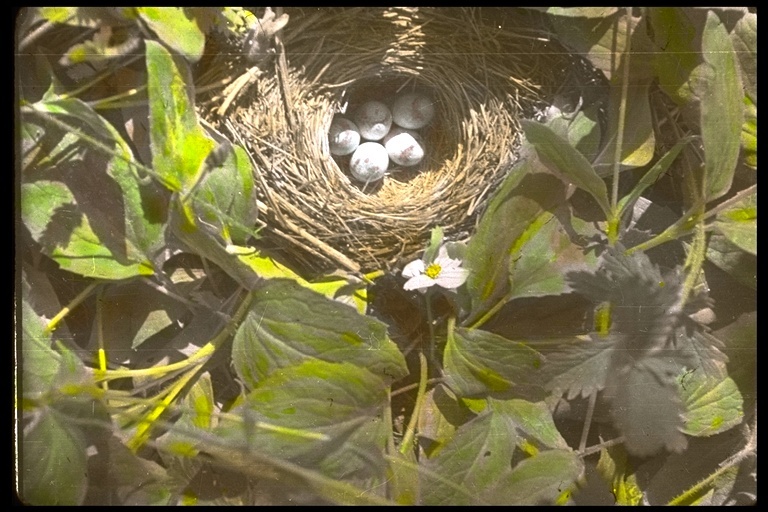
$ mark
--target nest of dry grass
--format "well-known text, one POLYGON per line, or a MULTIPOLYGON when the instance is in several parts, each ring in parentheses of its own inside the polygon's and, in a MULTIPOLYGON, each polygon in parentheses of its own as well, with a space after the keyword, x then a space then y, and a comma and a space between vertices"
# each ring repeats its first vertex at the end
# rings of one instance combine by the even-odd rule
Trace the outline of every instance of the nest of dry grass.
POLYGON ((221 53, 198 79, 198 87, 227 82, 227 87, 198 97, 202 117, 234 142, 243 145, 252 156, 262 213, 262 234, 276 241, 309 269, 324 272, 339 267, 354 272, 393 268, 420 252, 429 240, 431 227, 441 226, 449 239, 462 240, 470 235, 487 199, 515 162, 520 141, 519 120, 536 112, 562 83, 569 59, 552 43, 545 40, 534 19, 518 9, 411 8, 287 9, 291 21, 276 39, 277 55, 262 67, 252 67, 236 52, 221 53), (393 172, 375 185, 357 184, 329 152, 327 132, 334 115, 372 99, 390 96, 402 90, 422 90, 437 101, 437 116, 424 136, 427 154, 418 171, 393 172))

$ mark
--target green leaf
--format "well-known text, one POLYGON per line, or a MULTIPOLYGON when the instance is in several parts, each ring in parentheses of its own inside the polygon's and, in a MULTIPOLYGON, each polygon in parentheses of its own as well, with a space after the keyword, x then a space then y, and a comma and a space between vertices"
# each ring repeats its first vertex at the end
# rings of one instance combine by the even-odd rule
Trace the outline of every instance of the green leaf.
POLYGON ((680 384, 685 410, 683 415, 685 423, 683 432, 689 435, 699 437, 706 437, 723 432, 741 423, 743 416, 743 400, 740 392, 735 382, 729 377, 714 379, 694 370, 681 372, 678 378, 680 384))
POLYGON ((210 372, 205 372, 198 378, 185 396, 178 403, 181 415, 174 423, 169 431, 157 438, 156 442, 161 449, 180 456, 191 457, 198 455, 198 451, 194 443, 182 432, 198 430, 211 431, 214 427, 214 416, 216 408, 210 372))
POLYGON ((25 396, 33 397, 47 391, 51 386, 60 366, 61 356, 51 348, 51 342, 50 335, 45 333, 46 323, 35 312, 25 298, 22 298, 21 308, 22 342, 21 346, 23 357, 23 363, 21 367, 23 390, 25 396))
POLYGON ((221 235, 227 243, 243 245, 254 235, 254 226, 258 212, 252 168, 248 155, 241 147, 224 145, 223 149, 231 148, 222 164, 218 166, 212 166, 200 180, 186 200, 190 202, 192 210, 197 214, 197 219, 209 230, 213 230, 217 235, 221 235))
POLYGON ((696 68, 696 78, 694 89, 700 101, 701 111, 701 131, 705 154, 705 197, 707 201, 717 199, 729 191, 738 160, 741 144, 741 129, 744 122, 744 95, 738 62, 730 37, 725 27, 716 14, 709 12, 702 36, 702 56, 705 62, 696 68))
MULTIPOLYGON (((620 67, 623 63, 622 58, 625 51, 627 26, 625 9, 603 8, 585 8, 584 15, 575 16, 567 13, 578 13, 582 9, 576 10, 565 8, 548 8, 549 17, 561 42, 572 49, 575 54, 584 55, 597 69, 602 70, 611 81, 618 84, 623 74, 620 67), (602 16, 595 16, 601 10, 609 14, 602 16), (559 12, 550 12, 550 9, 559 9, 559 12)), ((632 56, 630 61, 632 74, 637 77, 650 75, 650 67, 648 63, 651 53, 651 46, 643 28, 642 17, 632 16, 631 20, 632 56)))
POLYGON ((466 286, 472 302, 471 312, 465 324, 471 321, 487 311, 509 291, 508 273, 510 253, 515 244, 522 245, 530 234, 528 230, 531 224, 543 211, 550 210, 565 202, 565 188, 560 180, 548 173, 537 159, 532 156, 517 163, 489 203, 479 223, 477 230, 468 243, 465 264, 471 270, 466 286))
POLYGON ((569 17, 599 18, 601 19, 612 15, 619 9, 614 7, 551 7, 547 8, 537 8, 543 10, 548 14, 569 17))
POLYGON ((542 356, 537 352, 523 343, 511 341, 501 336, 480 330, 457 328, 448 338, 444 354, 444 372, 447 385, 460 396, 473 396, 509 392, 516 384, 527 385, 535 384, 535 375, 542 364, 542 356))
POLYGON ((132 152, 115 128, 84 103, 75 99, 61 99, 51 96, 31 106, 34 111, 25 116, 30 120, 24 123, 22 146, 25 150, 25 166, 22 185, 22 216, 34 239, 43 246, 44 251, 66 269, 86 276, 113 279, 153 274, 151 258, 164 242, 164 205, 151 188, 140 183, 132 152))
POLYGON ((198 180, 201 172, 205 170, 202 164, 213 148, 215 143, 207 137, 198 122, 194 106, 193 82, 188 64, 173 56, 157 42, 146 40, 147 81, 150 112, 150 133, 153 167, 165 186, 172 190, 187 193, 198 180))
POLYGON ((247 395, 246 403, 231 412, 242 416, 242 421, 226 422, 216 431, 225 438, 244 435, 248 447, 261 453, 292 461, 306 468, 318 468, 325 474, 339 479, 350 478, 366 478, 384 473, 385 464, 381 454, 390 427, 381 421, 382 408, 387 405, 387 383, 366 369, 348 362, 335 363, 314 359, 284 368, 263 379, 255 389, 247 395))
POLYGON ((493 487, 482 493, 482 498, 492 505, 551 505, 569 497, 571 490, 585 469, 580 457, 575 452, 568 450, 551 450, 539 453, 518 463, 515 467, 500 479, 495 482, 493 487))
POLYGON ((452 440, 433 458, 427 460, 423 466, 430 471, 421 472, 422 505, 468 505, 485 504, 477 498, 481 491, 493 485, 509 468, 514 450, 517 436, 515 426, 508 416, 496 412, 488 411, 458 428, 452 440))
POLYGON ((714 225, 728 240, 738 247, 751 254, 756 255, 757 251, 757 189, 732 206, 718 213, 714 225))
POLYGON ((162 41, 175 51, 183 55, 189 62, 196 63, 202 55, 205 45, 205 37, 192 13, 189 8, 175 7, 138 7, 137 10, 141 19, 146 23, 149 28, 155 32, 162 41))
POLYGON ((407 372, 403 356, 387 335, 386 325, 371 317, 361 315, 352 308, 307 289, 288 279, 270 279, 253 292, 253 298, 249 312, 235 335, 233 346, 233 364, 238 374, 248 387, 253 387, 274 372, 305 361, 318 359, 331 362, 349 362, 368 369, 378 376, 393 381, 405 376, 407 372))
POLYGON ((706 256, 712 263, 722 270, 726 272, 739 282, 753 289, 756 289, 757 283, 757 265, 756 256, 744 251, 744 250, 728 240, 725 236, 719 233, 712 233, 708 241, 706 256))
POLYGON ((757 107, 746 94, 744 100, 745 104, 745 119, 741 134, 741 141, 744 154, 744 163, 755 170, 757 166, 757 107))
POLYGON ((602 477, 610 486, 613 496, 615 504, 620 506, 624 505, 635 506, 640 505, 643 497, 643 491, 638 484, 638 479, 631 464, 629 463, 626 451, 620 446, 615 446, 605 449, 601 449, 600 456, 597 466, 597 470, 602 477))
POLYGON ((492 411, 508 416, 516 426, 518 437, 518 445, 526 444, 534 446, 536 450, 542 450, 548 448, 568 449, 568 444, 558 430, 548 406, 543 402, 531 402, 519 399, 503 400, 489 399, 489 405, 492 411), (530 442, 535 440, 535 444, 530 442))
POLYGON ((34 505, 82 505, 88 486, 88 472, 86 458, 86 443, 78 427, 72 424, 71 419, 61 416, 54 408, 45 408, 34 411, 35 418, 24 431, 20 474, 21 498, 27 503, 34 505))
POLYGON ((559 136, 550 128, 538 122, 529 120, 522 120, 521 123, 528 141, 534 146, 542 160, 552 165, 553 170, 570 182, 592 195, 608 218, 611 210, 605 183, 595 171, 591 165, 581 153, 570 145, 568 141, 559 136))
MULTIPOLYGON (((621 165, 628 168, 644 166, 650 162, 654 155, 655 147, 655 135, 649 100, 650 78, 641 81, 633 80, 627 90, 624 130, 622 139, 621 154, 621 165)), ((615 158, 616 137, 614 136, 602 149, 600 154, 592 164, 599 175, 603 177, 612 175, 615 158)), ((607 134, 614 134, 618 132, 619 111, 621 99, 621 86, 611 87, 608 118, 607 134)))
POLYGON ((618 206, 619 216, 623 216, 627 208, 635 203, 647 188, 655 183, 666 171, 679 154, 688 140, 685 140, 678 143, 656 162, 641 178, 635 185, 630 193, 625 196, 619 201, 618 206))
POLYGON ((119 440, 115 436, 109 438, 109 476, 120 504, 128 506, 167 505, 171 502, 173 491, 178 483, 173 481, 166 468, 155 462, 138 456, 131 451, 119 440))
POLYGON ((475 415, 442 383, 431 390, 427 391, 424 403, 421 409, 418 424, 419 440, 420 446, 429 457, 436 455, 453 436, 458 426, 470 420, 475 415))
POLYGON ((647 9, 649 22, 653 29, 654 39, 656 50, 653 54, 653 68, 658 78, 658 83, 662 90, 680 105, 684 104, 694 99, 690 78, 693 71, 701 62, 700 43, 701 30, 691 18, 690 10, 682 8, 659 7, 647 9))
POLYGON ((514 248, 510 260, 510 290, 507 296, 511 298, 538 297, 549 295, 557 295, 569 292, 570 288, 564 279, 567 272, 579 270, 595 270, 597 263, 595 254, 585 254, 582 248, 573 243, 557 218, 549 212, 545 212, 531 224, 529 230, 533 233, 524 245, 514 248))
POLYGON ((757 13, 746 12, 737 22, 730 34, 732 41, 734 50, 739 60, 741 71, 741 75, 747 97, 750 98, 753 104, 757 104, 757 13))

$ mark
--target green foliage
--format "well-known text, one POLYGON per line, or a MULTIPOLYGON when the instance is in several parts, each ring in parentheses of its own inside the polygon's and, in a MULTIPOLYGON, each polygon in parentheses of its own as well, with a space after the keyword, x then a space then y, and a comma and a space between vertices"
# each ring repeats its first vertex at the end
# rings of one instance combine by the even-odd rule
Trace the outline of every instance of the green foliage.
POLYGON ((443 247, 470 272, 465 286, 406 293, 394 268, 363 276, 340 273, 308 277, 257 236, 272 220, 256 196, 256 170, 247 151, 200 124, 195 103, 197 74, 207 44, 241 45, 257 18, 244 8, 45 8, 30 9, 19 38, 19 58, 34 54, 33 87, 19 88, 19 131, 21 287, 16 313, 19 330, 19 496, 32 505, 201 505, 308 504, 509 505, 584 504, 596 488, 616 504, 742 504, 756 500, 756 317, 757 189, 755 181, 757 139, 756 14, 740 8, 539 8, 549 35, 604 73, 609 88, 597 103, 576 104, 561 91, 532 119, 523 119, 518 159, 494 191, 468 241, 435 227, 423 258, 430 262, 443 247), (66 42, 52 52, 37 29, 66 42), (141 85, 121 88, 126 75, 141 85), (558 300, 570 304, 567 312, 552 307, 558 300))

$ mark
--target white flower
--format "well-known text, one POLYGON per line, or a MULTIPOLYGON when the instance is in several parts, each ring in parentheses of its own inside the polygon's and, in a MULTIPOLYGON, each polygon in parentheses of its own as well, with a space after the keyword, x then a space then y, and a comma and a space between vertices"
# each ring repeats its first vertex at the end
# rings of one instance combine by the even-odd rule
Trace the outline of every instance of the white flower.
POLYGON ((401 272, 403 276, 409 278, 404 285, 404 290, 412 290, 417 289, 422 290, 435 285, 448 289, 455 289, 462 285, 467 279, 469 272, 467 269, 461 267, 462 261, 448 256, 446 248, 443 245, 439 250, 437 256, 433 262, 428 263, 421 259, 413 261, 406 265, 401 272))

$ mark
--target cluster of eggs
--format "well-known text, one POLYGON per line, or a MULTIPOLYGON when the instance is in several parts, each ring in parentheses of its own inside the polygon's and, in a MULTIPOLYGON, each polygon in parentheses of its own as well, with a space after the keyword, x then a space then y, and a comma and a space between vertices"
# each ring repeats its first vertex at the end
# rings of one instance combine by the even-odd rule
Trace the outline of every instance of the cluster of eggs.
POLYGON ((427 126, 434 118, 435 108, 430 98, 421 93, 406 93, 397 97, 390 107, 381 101, 369 101, 363 104, 356 110, 352 119, 336 116, 331 123, 328 136, 330 153, 337 156, 351 155, 349 161, 349 169, 353 178, 362 183, 371 183, 383 178, 391 162, 402 167, 414 166, 421 162, 425 154, 423 140, 418 130, 427 126))

